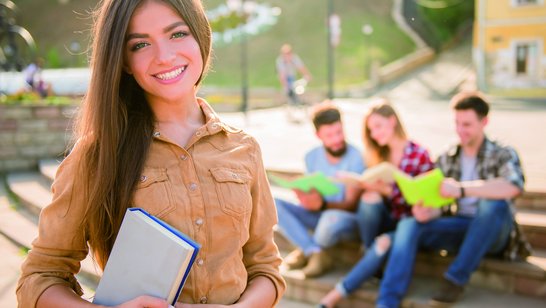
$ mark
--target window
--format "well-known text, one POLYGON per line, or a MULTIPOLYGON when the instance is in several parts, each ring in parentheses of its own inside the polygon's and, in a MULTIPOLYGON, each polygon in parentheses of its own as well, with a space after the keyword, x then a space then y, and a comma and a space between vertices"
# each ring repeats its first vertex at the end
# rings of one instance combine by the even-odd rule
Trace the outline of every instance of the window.
POLYGON ((538 44, 535 42, 520 42, 515 45, 515 73, 518 75, 534 75, 537 62, 537 54, 538 44))
POLYGON ((512 4, 512 6, 518 7, 521 6, 540 5, 542 5, 544 0, 511 0, 512 4))

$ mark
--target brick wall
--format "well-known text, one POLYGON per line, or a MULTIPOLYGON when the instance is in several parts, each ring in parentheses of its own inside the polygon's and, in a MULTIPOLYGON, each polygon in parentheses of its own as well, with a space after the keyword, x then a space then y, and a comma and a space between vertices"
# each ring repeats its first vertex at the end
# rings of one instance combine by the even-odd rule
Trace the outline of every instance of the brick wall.
POLYGON ((60 106, 26 105, 0 105, 0 173, 17 170, 24 170, 35 169, 38 165, 39 160, 45 158, 56 158, 62 156, 71 137, 71 129, 72 119, 78 105, 60 106))

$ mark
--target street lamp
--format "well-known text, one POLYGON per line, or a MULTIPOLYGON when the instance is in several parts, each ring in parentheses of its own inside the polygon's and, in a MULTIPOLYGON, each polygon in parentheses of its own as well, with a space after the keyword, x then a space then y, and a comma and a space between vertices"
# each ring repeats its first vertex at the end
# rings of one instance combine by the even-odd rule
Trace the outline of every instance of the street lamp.
POLYGON ((334 0, 328 0, 327 5, 327 12, 328 16, 327 21, 327 33, 328 37, 326 41, 327 45, 328 71, 328 98, 333 100, 334 96, 334 48, 332 45, 332 38, 333 34, 332 23, 332 17, 334 14, 334 0))
POLYGON ((364 45, 365 49, 367 48, 366 54, 367 58, 364 61, 368 63, 363 66, 365 67, 364 71, 366 79, 368 79, 370 75, 371 71, 371 64, 372 66, 371 59, 372 61, 371 55, 372 43, 371 45, 371 35, 373 32, 373 28, 372 26, 368 24, 364 24, 362 27, 362 32, 364 35, 364 45), (367 37, 370 37, 370 39, 366 43, 367 37), (367 67, 368 69, 365 68, 367 67))
POLYGON ((246 116, 248 108, 248 72, 247 57, 248 59, 247 52, 248 46, 247 42, 245 10, 245 6, 246 0, 241 0, 241 6, 240 4, 241 13, 244 19, 243 21, 243 25, 241 29, 241 72, 242 92, 241 96, 242 96, 241 110, 246 116))

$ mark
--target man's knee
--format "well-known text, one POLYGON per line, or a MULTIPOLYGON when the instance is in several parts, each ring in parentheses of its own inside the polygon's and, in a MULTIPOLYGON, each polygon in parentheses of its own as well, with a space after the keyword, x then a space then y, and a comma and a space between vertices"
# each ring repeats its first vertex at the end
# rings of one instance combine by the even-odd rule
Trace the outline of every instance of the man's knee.
POLYGON ((346 228, 345 224, 347 223, 343 218, 341 214, 343 214, 343 210, 328 210, 323 213, 317 226, 315 230, 314 237, 316 243, 323 247, 329 247, 335 245, 339 240, 341 231, 346 228))

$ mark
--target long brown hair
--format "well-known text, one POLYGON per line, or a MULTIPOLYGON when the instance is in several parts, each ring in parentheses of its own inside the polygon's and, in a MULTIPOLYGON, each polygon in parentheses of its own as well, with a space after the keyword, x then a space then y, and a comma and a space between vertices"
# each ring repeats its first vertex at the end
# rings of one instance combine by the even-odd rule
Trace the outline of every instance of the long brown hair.
POLYGON ((199 46, 204 65, 202 73, 196 85, 198 86, 207 70, 211 47, 211 29, 200 0, 103 0, 95 14, 95 24, 92 32, 91 57, 90 65, 92 74, 88 92, 84 100, 75 125, 74 143, 77 142, 83 153, 79 168, 80 172, 76 177, 81 182, 86 208, 86 214, 82 226, 97 263, 103 268, 110 253, 126 210, 130 206, 138 180, 146 159, 153 138, 154 122, 154 115, 145 98, 143 90, 132 76, 123 70, 124 52, 128 25, 135 9, 145 1, 159 1, 169 4, 185 21, 199 46))
POLYGON ((394 117, 396 121, 396 124, 394 130, 394 134, 400 138, 405 139, 407 135, 398 115, 388 100, 381 98, 379 101, 372 105, 364 117, 363 126, 363 141, 365 148, 364 154, 367 165, 372 166, 389 159, 390 153, 390 149, 388 145, 381 146, 371 137, 371 133, 368 124, 369 117, 374 114, 387 118, 394 117))

